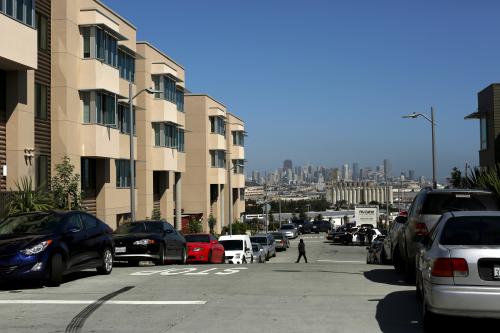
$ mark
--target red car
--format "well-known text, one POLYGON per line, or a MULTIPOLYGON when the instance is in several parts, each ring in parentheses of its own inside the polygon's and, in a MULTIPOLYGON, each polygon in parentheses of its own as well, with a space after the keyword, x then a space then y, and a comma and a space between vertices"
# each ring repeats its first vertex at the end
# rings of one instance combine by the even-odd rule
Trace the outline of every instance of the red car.
POLYGON ((187 262, 193 263, 194 262, 198 262, 215 263, 220 264, 225 262, 225 251, 223 245, 219 243, 217 239, 213 236, 209 234, 189 234, 184 236, 187 243, 188 255, 187 262))

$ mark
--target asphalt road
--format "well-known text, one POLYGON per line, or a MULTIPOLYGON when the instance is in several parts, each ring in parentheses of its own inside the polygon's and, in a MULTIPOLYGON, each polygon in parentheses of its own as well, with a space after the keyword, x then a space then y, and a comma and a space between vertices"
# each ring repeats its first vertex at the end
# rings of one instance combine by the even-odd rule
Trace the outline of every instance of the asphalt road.
POLYGON ((266 264, 236 265, 208 265, 124 267, 115 267, 110 276, 98 276, 92 271, 69 275, 59 289, 29 285, 4 286, 0 291, 0 320, 1 332, 225 332, 421 332, 419 303, 415 300, 414 287, 405 284, 390 266, 365 265, 365 247, 333 245, 324 241, 324 234, 304 236, 309 263, 295 263, 297 255, 297 240, 292 241, 291 248, 285 252, 280 252, 266 264))

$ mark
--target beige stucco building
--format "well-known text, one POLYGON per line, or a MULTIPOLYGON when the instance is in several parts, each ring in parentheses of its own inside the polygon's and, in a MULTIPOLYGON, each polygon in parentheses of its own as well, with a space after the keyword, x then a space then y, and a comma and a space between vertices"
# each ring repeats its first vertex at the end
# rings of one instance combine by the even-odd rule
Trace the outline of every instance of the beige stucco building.
POLYGON ((35 8, 31 7, 24 7, 23 11, 19 11, 18 7, 12 4, 8 7, 0 6, 0 190, 6 190, 14 187, 15 182, 22 176, 33 176, 35 171, 35 71, 38 67, 37 32, 35 28, 35 8))
MULTIPOLYGON (((228 113, 225 105, 209 96, 201 94, 189 94, 185 96, 186 124, 188 131, 186 137, 186 171, 183 183, 183 206, 186 214, 203 214, 204 228, 208 232, 208 220, 211 214, 217 221, 215 231, 220 233, 223 227, 229 225, 229 182, 228 178, 229 170, 233 173, 233 159, 237 165, 244 162, 244 150, 242 145, 233 145, 232 132, 244 134, 244 123, 236 117, 228 113)), ((239 166, 231 180, 233 191, 233 219, 240 217, 240 212, 244 206, 240 201, 240 188, 244 188, 244 177, 239 166)))
POLYGON ((181 196, 181 188, 182 174, 185 170, 184 136, 185 126, 184 100, 185 78, 184 68, 162 52, 147 42, 139 42, 137 46, 138 61, 137 62, 136 79, 138 91, 151 87, 161 93, 149 94, 141 94, 138 98, 137 126, 138 148, 137 176, 138 198, 138 218, 151 217, 153 209, 159 209, 162 217, 172 222, 174 221, 174 212, 178 211, 176 223, 180 229, 180 217, 182 213, 181 196))

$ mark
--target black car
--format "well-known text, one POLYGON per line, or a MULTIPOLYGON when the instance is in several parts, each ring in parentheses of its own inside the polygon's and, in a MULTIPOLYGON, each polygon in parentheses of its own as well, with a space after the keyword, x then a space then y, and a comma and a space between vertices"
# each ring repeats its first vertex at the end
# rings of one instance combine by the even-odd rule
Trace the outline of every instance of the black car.
POLYGON ((327 221, 314 221, 312 224, 312 232, 318 233, 321 232, 329 232, 331 229, 331 223, 327 221))
POLYGON ((112 256, 114 247, 111 228, 93 216, 84 212, 74 211, 64 212, 50 211, 42 212, 26 213, 5 218, 0 224, 0 280, 10 280, 25 279, 47 281, 49 285, 56 286, 60 285, 64 274, 85 269, 97 269, 98 273, 107 275, 111 273, 113 266, 112 256))
POLYGON ((162 265, 168 262, 173 261, 184 264, 187 258, 187 252, 186 241, 183 235, 167 222, 162 220, 160 221, 146 220, 148 221, 141 221, 126 223, 118 227, 114 233, 115 249, 115 260, 121 260, 126 261, 132 264, 138 264, 139 261, 152 261, 158 265, 162 265))
POLYGON ((303 220, 295 220, 291 222, 291 223, 295 224, 299 230, 300 233, 303 234, 307 233, 311 233, 312 229, 312 225, 309 221, 303 220))

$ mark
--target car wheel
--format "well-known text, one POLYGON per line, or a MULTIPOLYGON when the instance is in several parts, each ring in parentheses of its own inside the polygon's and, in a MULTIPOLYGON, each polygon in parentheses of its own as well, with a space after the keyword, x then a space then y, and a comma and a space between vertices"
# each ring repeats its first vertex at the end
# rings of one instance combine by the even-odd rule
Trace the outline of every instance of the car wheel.
POLYGON ((106 247, 103 252, 102 257, 102 265, 96 268, 97 272, 102 275, 109 275, 111 272, 113 267, 113 263, 112 252, 110 248, 106 247))
POLYGON ((49 274, 48 285, 54 287, 58 287, 62 283, 63 271, 64 263, 62 255, 59 253, 55 253, 51 258, 50 263, 49 274))
POLYGON ((183 247, 181 257, 179 263, 179 264, 184 265, 186 264, 187 258, 187 252, 185 247, 183 247))
POLYGON ((166 251, 164 244, 160 244, 159 253, 159 258, 156 262, 155 264, 158 265, 164 265, 166 261, 166 255, 165 251, 166 251))

